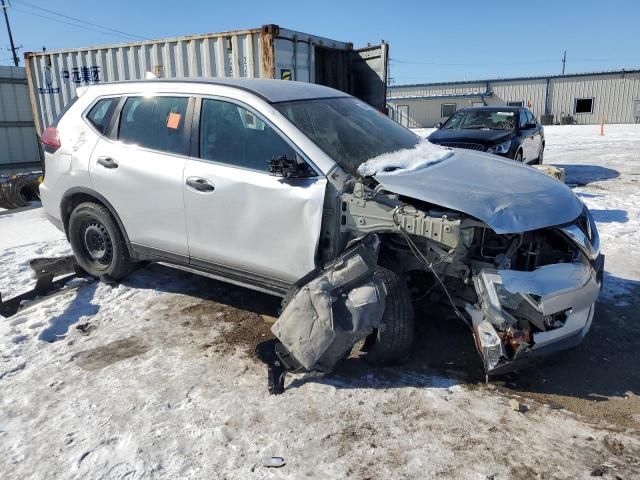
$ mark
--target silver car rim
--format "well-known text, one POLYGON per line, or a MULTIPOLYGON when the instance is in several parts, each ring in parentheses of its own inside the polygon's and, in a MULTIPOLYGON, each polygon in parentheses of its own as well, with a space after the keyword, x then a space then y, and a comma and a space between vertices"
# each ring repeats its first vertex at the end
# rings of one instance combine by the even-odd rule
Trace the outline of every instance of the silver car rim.
POLYGON ((86 223, 83 232, 83 246, 88 259, 100 265, 105 266, 110 265, 113 258, 113 245, 109 234, 105 226, 94 220, 86 223))

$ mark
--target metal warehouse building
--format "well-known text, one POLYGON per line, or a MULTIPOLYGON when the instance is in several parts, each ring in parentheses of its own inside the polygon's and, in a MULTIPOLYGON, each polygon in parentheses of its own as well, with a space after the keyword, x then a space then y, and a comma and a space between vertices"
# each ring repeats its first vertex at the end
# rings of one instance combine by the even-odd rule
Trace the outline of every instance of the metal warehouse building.
POLYGON ((546 124, 561 123, 597 124, 603 114, 607 123, 640 123, 640 70, 617 71, 547 76, 406 85, 388 87, 388 99, 389 115, 401 124, 410 127, 432 127, 445 120, 457 110, 466 107, 489 105, 499 105, 526 106, 546 124))

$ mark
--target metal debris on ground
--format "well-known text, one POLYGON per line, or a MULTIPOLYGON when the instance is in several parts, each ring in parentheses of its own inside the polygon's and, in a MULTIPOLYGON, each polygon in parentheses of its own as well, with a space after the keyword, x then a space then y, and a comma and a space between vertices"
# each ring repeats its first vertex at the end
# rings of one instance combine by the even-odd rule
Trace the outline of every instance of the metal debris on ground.
POLYGON ((275 456, 271 456, 273 457, 266 457, 262 460, 262 464, 264 467, 275 468, 279 468, 287 464, 283 457, 275 456))
POLYGON ((13 316, 21 310, 33 304, 40 297, 44 297, 48 298, 52 295, 72 289, 73 287, 67 287, 68 282, 76 278, 86 275, 76 262, 74 257, 72 255, 63 257, 41 258, 32 259, 29 264, 34 273, 36 280, 34 288, 15 297, 3 301, 1 293, 0 294, 0 316, 7 318, 13 316))

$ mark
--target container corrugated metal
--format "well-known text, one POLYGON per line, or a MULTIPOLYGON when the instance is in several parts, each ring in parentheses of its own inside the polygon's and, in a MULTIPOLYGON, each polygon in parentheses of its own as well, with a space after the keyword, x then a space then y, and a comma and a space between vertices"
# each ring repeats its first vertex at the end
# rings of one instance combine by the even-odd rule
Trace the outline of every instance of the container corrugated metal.
MULTIPOLYGON (((37 128, 41 130, 52 123, 55 118, 76 95, 76 88, 94 83, 144 79, 147 72, 166 78, 214 77, 276 78, 326 84, 331 80, 320 79, 316 61, 319 49, 343 52, 354 52, 352 44, 281 28, 276 25, 265 25, 260 28, 228 32, 186 36, 168 39, 36 53, 30 52, 25 54, 33 110, 37 128)), ((351 71, 343 74, 345 80, 337 87, 349 92, 353 91, 351 71)), ((384 73, 380 74, 384 83, 383 100, 386 96, 386 56, 387 44, 377 47, 384 51, 384 73)), ((384 108, 385 102, 381 101, 380 108, 384 108)))
POLYGON ((389 88, 389 106, 394 117, 410 127, 431 127, 447 119, 442 114, 442 103, 454 103, 457 109, 478 104, 497 105, 505 105, 511 102, 522 102, 523 106, 528 106, 535 115, 552 114, 557 123, 561 117, 571 116, 574 122, 580 124, 598 124, 602 115, 607 123, 630 123, 639 122, 640 118, 634 114, 634 106, 640 98, 640 71, 602 72, 583 74, 506 79, 496 79, 483 81, 397 86, 389 88), (591 112, 575 113, 576 99, 593 99, 591 112))
POLYGON ((39 150, 29 98, 29 93, 25 69, 21 67, 0 66, 0 166, 4 172, 5 167, 40 162, 39 150))

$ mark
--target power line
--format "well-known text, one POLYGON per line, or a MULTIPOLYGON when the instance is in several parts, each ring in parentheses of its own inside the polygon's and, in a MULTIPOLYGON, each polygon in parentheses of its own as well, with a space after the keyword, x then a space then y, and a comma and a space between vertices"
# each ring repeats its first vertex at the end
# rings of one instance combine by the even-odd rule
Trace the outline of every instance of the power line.
POLYGON ((21 9, 12 6, 12 10, 35 16, 53 21, 58 23, 65 24, 70 26, 87 30, 99 33, 106 35, 116 36, 127 40, 131 40, 133 38, 126 36, 97 29, 81 25, 76 24, 52 17, 21 9))
MULTIPOLYGON (((147 40, 146 38, 141 36, 115 29, 101 25, 75 17, 71 16, 45 8, 20 0, 12 0, 12 3, 16 3, 21 4, 30 8, 35 9, 61 17, 77 22, 111 32, 119 35, 141 40, 147 40)), ((61 21, 56 19, 49 18, 50 20, 61 21)), ((23 13, 28 13, 23 10, 22 9, 23 13)), ((35 15, 35 13, 29 12, 31 13, 35 15)))
POLYGON ((407 64, 423 65, 442 66, 499 66, 522 65, 529 65, 538 64, 553 63, 557 62, 554 60, 545 60, 529 62, 505 62, 491 63, 487 62, 479 63, 447 63, 431 62, 411 61, 395 59, 393 58, 389 60, 396 63, 407 64))
POLYGON ((12 59, 16 67, 19 66, 19 59, 16 52, 16 48, 14 42, 10 25, 7 10, 7 6, 4 0, 0 0, 4 16, 12 53, 12 59))

